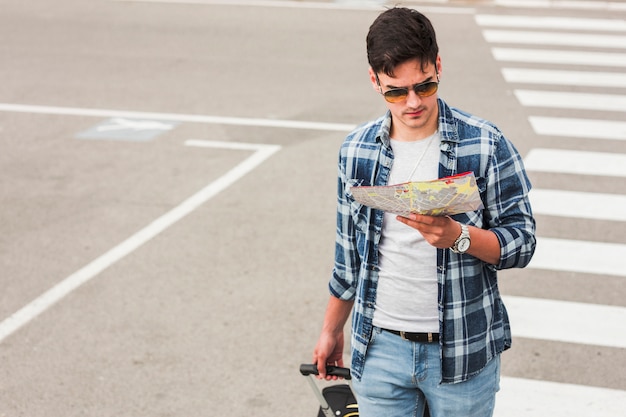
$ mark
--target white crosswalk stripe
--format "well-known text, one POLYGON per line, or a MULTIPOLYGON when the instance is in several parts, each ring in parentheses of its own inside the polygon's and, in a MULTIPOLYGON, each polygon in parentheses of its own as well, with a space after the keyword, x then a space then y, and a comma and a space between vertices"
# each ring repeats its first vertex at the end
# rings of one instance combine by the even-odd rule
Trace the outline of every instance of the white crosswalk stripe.
POLYGON ((557 149, 534 148, 524 158, 525 166, 528 171, 548 172, 570 174, 576 174, 600 176, 626 177, 626 154, 607 153, 557 149))
MULTIPOLYGON (((515 87, 513 93, 519 103, 531 112, 528 120, 535 133, 546 138, 576 138, 586 140, 591 144, 599 140, 626 141, 626 28, 625 19, 576 18, 570 17, 478 14, 475 19, 491 49, 494 59, 502 64, 503 79, 515 87), (575 111, 593 111, 593 116, 581 119, 575 111), (561 109, 558 116, 543 113, 542 109, 561 109), (614 90, 593 91, 596 87, 614 90)), ((626 345, 626 333, 618 331, 626 320, 626 307, 514 296, 505 296, 514 336, 525 338, 623 349, 626 345)), ((505 377, 501 378, 503 388, 498 398, 495 415, 499 417, 524 417, 601 415, 607 417, 623 416, 626 405, 626 391, 544 381, 505 377)), ((553 271, 594 275, 602 286, 602 277, 626 277, 623 261, 626 257, 626 243, 573 240, 539 235, 535 255, 528 268, 534 270, 553 271)), ((626 222, 626 189, 623 194, 539 188, 531 190, 530 199, 536 215, 576 220, 583 219, 600 222, 626 222)), ((539 173, 613 177, 622 181, 626 176, 626 154, 565 149, 546 148, 533 148, 524 159, 527 171, 539 173)), ((626 11, 626 3, 592 1, 494 0, 495 5, 508 7, 605 10, 626 11)))
POLYGON ((532 189, 530 196, 534 214, 601 220, 616 221, 626 221, 626 195, 566 191, 562 190, 532 189))
POLYGON ((528 266, 530 268, 558 271, 566 271, 578 273, 626 277, 626 268, 622 265, 626 257, 626 244, 586 241, 539 237, 536 250, 532 260, 528 266))
POLYGON ((626 31, 626 21, 618 19, 602 19, 561 17, 539 16, 499 15, 492 15, 480 14, 475 16, 477 22, 480 26, 489 27, 528 28, 557 30, 596 31, 612 32, 619 31, 626 31))
POLYGON ((535 132, 540 135, 569 137, 593 139, 597 139, 618 140, 622 141, 626 140, 626 121, 602 120, 556 117, 532 116, 528 118, 535 132))
POLYGON ((492 54, 497 61, 523 62, 528 63, 551 64, 579 65, 617 67, 626 67, 626 53, 602 52, 577 51, 561 50, 532 49, 516 48, 499 48, 492 48, 492 54))
POLYGON ((617 2, 597 0, 495 0, 492 2, 496 5, 504 7, 529 8, 558 9, 587 10, 614 11, 626 11, 626 3, 622 2, 617 2))
POLYGON ((529 107, 542 107, 568 109, 578 109, 604 111, 626 112, 626 95, 606 94, 599 94, 572 92, 525 90, 514 90, 516 96, 522 105, 529 107))
POLYGON ((584 87, 603 87, 626 88, 626 74, 613 72, 583 71, 521 68, 503 68, 501 71, 505 80, 510 83, 544 84, 549 85, 562 85, 584 87))
POLYGON ((504 296, 504 301, 511 319, 514 337, 536 338, 546 340, 580 344, 588 344, 591 339, 594 345, 622 348, 626 348, 626 332, 616 332, 611 330, 621 327, 626 320, 626 307, 613 306, 543 299, 511 296, 504 296))
POLYGON ((623 48, 626 43, 626 36, 620 35, 577 34, 569 32, 565 33, 545 32, 499 30, 486 30, 482 32, 485 40, 491 43, 525 44, 542 45, 580 46, 587 47, 596 47, 601 44, 603 48, 623 48))
POLYGON ((496 401, 495 417, 581 417, 585 416, 604 417, 623 417, 626 400, 626 391, 569 384, 507 377, 502 377, 501 382, 501 388, 496 401))

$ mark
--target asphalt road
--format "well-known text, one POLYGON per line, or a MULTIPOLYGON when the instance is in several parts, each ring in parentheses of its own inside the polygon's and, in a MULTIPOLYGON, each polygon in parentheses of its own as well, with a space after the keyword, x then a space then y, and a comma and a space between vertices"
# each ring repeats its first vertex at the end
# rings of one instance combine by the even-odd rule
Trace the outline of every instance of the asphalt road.
MULTIPOLYGON (((0 171, 0 417, 101 416, 272 416, 315 415, 317 405, 297 367, 310 359, 327 299, 326 284, 333 264, 335 182, 337 150, 346 133, 355 125, 379 116, 386 106, 368 83, 364 36, 382 7, 372 2, 223 2, 70 0, 44 1, 1 0, 0 20, 0 171)), ((552 382, 593 388, 626 406, 624 324, 624 272, 611 267, 626 251, 626 226, 619 201, 611 218, 538 213, 538 234, 552 242, 596 242, 610 244, 609 272, 539 267, 501 273, 502 292, 525 306, 536 304, 541 320, 515 337, 514 348, 503 356, 503 376, 518 381, 552 382), (556 325, 543 337, 539 327, 580 306, 604 306, 613 319, 582 324, 574 336, 553 337, 556 325), (587 331, 607 325, 617 341, 606 341, 587 331)), ((494 121, 526 157, 532 150, 547 148, 626 155, 624 98, 626 86, 560 86, 556 91, 593 94, 616 95, 614 109, 546 107, 525 104, 515 84, 503 77, 503 64, 493 53, 504 41, 489 41, 478 15, 553 17, 616 22, 617 29, 591 29, 583 33, 617 35, 618 47, 585 46, 585 52, 614 54, 618 64, 572 63, 567 69, 608 72, 623 80, 625 47, 618 46, 626 13, 623 1, 592 9, 516 8, 485 1, 407 2, 429 15, 438 31, 443 67, 440 95, 451 104, 494 121), (532 120, 535 116, 603 120, 617 125, 616 138, 541 135, 532 120)), ((530 172, 535 188, 616 196, 626 195, 626 174, 618 165, 614 174, 530 172)), ((563 69, 563 63, 529 64, 529 68, 563 69)), ((563 322, 576 328, 577 317, 562 316, 563 322)), ((573 264, 586 253, 566 253, 573 264)), ((561 248, 546 259, 564 256, 561 248)), ((544 416, 521 410, 519 416, 544 416)))

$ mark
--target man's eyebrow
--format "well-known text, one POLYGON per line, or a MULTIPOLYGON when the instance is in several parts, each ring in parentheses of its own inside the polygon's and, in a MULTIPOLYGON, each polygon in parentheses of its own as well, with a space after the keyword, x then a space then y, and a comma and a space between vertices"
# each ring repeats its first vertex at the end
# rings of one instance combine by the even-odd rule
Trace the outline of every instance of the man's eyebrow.
POLYGON ((400 86, 402 87, 391 85, 393 84, 387 84, 386 87, 390 89, 406 88, 410 88, 414 86, 415 85, 417 85, 429 82, 433 80, 433 76, 430 76, 424 80, 420 82, 407 87, 408 86, 400 86))

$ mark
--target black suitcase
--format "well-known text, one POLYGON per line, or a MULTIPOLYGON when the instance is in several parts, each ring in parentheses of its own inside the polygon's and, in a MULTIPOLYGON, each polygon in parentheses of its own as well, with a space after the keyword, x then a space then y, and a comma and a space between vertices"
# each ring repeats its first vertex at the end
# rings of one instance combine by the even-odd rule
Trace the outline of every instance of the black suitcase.
MULTIPOLYGON (((319 387, 315 381, 314 375, 318 375, 316 364, 302 364, 300 367, 300 373, 307 378, 314 393, 318 399, 320 406, 318 417, 359 417, 358 405, 350 384, 336 384, 327 386, 320 391, 319 387)), ((347 381, 351 381, 350 370, 346 368, 327 366, 327 375, 342 377, 347 381)), ((431 417, 427 406, 426 406, 423 417, 431 417)))

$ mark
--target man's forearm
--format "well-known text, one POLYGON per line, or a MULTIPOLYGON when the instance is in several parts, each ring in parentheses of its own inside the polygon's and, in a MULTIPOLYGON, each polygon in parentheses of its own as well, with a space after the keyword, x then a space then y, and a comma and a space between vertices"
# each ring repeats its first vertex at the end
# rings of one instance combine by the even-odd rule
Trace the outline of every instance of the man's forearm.
POLYGON ((499 241, 497 237, 493 232, 475 227, 471 226, 469 228, 471 240, 471 245, 467 252, 469 254, 478 258, 483 261, 496 266, 500 261, 500 255, 501 251, 499 241))
POLYGON ((342 300, 334 296, 330 296, 325 315, 322 330, 324 332, 335 334, 342 332, 346 322, 351 313, 352 307, 354 302, 342 300))

